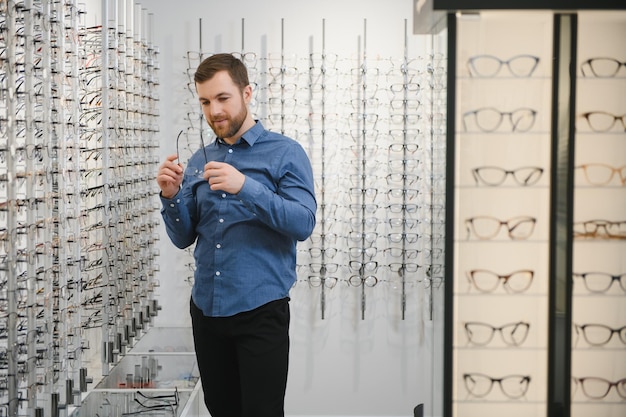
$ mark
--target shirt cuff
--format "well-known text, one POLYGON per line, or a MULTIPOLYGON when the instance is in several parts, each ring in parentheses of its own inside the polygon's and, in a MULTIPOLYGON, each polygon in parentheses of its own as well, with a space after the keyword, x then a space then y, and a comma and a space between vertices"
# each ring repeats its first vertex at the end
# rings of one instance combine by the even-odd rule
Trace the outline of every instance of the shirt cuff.
POLYGON ((159 194, 163 208, 162 211, 163 212, 171 214, 178 214, 180 210, 179 206, 185 203, 184 202, 183 199, 179 196, 180 192, 174 196, 170 199, 163 197, 161 193, 159 194))

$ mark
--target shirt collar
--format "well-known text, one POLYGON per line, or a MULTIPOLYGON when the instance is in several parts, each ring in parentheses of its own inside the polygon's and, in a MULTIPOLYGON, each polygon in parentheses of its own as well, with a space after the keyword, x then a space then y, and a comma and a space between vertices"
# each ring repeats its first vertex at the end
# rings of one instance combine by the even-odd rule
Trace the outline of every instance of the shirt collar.
MULTIPOLYGON (((244 133, 240 139, 235 144, 240 144, 242 140, 244 141, 251 147, 257 142, 265 130, 262 124, 259 120, 256 120, 254 125, 250 129, 244 133)), ((228 145, 222 138, 218 138, 216 142, 223 145, 228 145)))

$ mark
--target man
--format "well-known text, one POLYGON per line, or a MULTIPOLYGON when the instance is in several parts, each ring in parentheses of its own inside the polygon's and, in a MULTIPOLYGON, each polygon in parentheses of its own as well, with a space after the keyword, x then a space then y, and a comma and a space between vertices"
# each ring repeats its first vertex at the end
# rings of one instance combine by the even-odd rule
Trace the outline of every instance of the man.
POLYGON ((162 214, 168 235, 176 247, 185 248, 196 242, 194 255, 196 267, 190 305, 195 349, 207 408, 213 417, 284 417, 284 399, 287 379, 289 346, 289 291, 296 278, 296 243, 309 237, 315 225, 316 202, 310 161, 299 143, 282 135, 265 130, 261 123, 253 119, 247 107, 253 95, 244 63, 229 54, 216 54, 203 61, 197 69, 194 79, 202 112, 218 139, 193 155, 187 164, 194 169, 184 170, 176 154, 169 156, 159 168, 157 182, 161 190, 162 214), (201 175, 189 174, 200 171, 201 175))

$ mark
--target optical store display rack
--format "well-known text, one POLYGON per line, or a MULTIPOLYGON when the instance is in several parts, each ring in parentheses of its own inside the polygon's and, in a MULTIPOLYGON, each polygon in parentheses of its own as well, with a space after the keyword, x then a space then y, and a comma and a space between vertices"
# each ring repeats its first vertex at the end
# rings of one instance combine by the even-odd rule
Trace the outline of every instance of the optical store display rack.
MULTIPOLYGON (((317 224, 310 238, 298 244, 297 263, 298 280, 291 291, 292 298, 302 296, 314 315, 324 320, 337 315, 363 320, 378 317, 391 317, 402 320, 421 309, 427 317, 442 283, 444 191, 443 105, 445 92, 445 56, 441 52, 415 56, 409 43, 408 20, 404 21, 404 36, 397 39, 404 48, 399 56, 370 55, 368 47, 368 21, 364 20, 360 41, 352 55, 335 53, 325 35, 325 20, 320 21, 321 48, 296 54, 284 49, 262 53, 246 46, 243 42, 246 22, 242 19, 242 50, 234 53, 246 64, 253 88, 252 111, 268 130, 279 132, 300 142, 312 162, 318 203, 317 224)), ((186 54, 184 117, 178 148, 183 162, 214 137, 198 108, 193 74, 200 61, 215 53, 203 51, 200 38, 199 49, 186 54)), ((190 253, 187 259, 189 283, 193 283, 193 259, 190 253)), ((286 37, 283 19, 280 38, 286 37)))
POLYGON ((579 11, 574 13, 534 10, 483 11, 477 2, 457 2, 460 12, 448 14, 449 57, 448 88, 448 159, 447 228, 449 239, 446 244, 446 356, 444 416, 623 416, 626 412, 626 258, 626 132, 626 51, 621 41, 626 35, 626 11, 579 11))
POLYGON ((150 43, 147 11, 129 1, 103 2, 106 19, 102 26, 88 27, 85 5, 73 0, 0 1, 0 258, 0 416, 62 416, 80 402, 90 380, 107 375, 148 328, 160 307, 154 297, 156 262, 156 217, 154 173, 157 167, 155 134, 157 130, 157 49, 150 43))

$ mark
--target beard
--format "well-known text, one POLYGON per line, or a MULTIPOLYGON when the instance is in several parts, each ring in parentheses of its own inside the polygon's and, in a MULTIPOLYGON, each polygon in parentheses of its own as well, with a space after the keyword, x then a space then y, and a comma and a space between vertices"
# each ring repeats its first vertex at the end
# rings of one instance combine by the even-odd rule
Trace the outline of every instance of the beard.
POLYGON ((228 138, 234 137, 240 130, 248 115, 247 107, 243 105, 240 111, 233 117, 227 116, 218 120, 225 120, 228 122, 220 127, 216 126, 213 120, 209 120, 209 124, 216 136, 223 139, 228 138))

